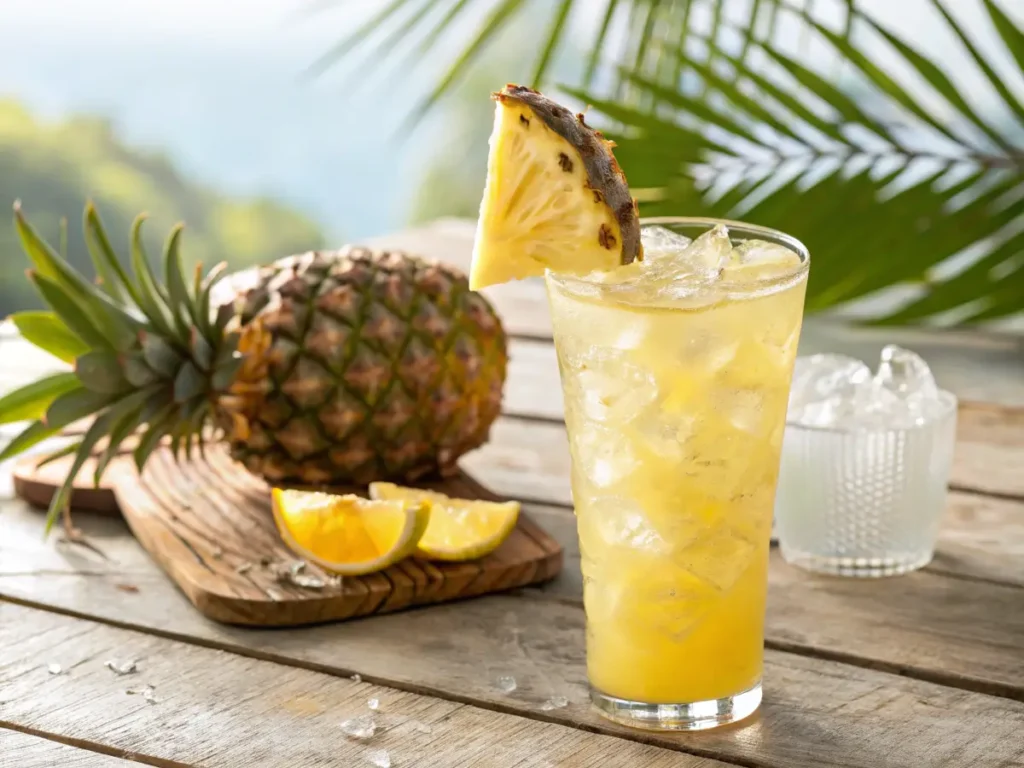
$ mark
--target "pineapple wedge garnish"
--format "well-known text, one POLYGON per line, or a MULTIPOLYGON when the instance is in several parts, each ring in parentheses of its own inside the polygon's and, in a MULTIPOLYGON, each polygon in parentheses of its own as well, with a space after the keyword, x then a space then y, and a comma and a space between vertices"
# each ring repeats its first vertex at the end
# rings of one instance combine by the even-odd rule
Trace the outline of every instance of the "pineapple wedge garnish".
POLYGON ((493 96, 496 106, 494 129, 491 136, 487 179, 476 235, 470 281, 472 289, 543 274, 547 268, 557 272, 583 273, 628 264, 641 257, 638 210, 611 150, 613 145, 566 108, 533 90, 510 84, 493 96))
POLYGON ((447 561, 461 561, 479 558, 494 551, 503 543, 515 527, 520 509, 519 502, 492 502, 452 498, 437 492, 403 487, 389 483, 380 482, 369 485, 371 499, 382 501, 428 504, 430 508, 430 518, 426 530, 418 541, 417 554, 427 559, 447 561))

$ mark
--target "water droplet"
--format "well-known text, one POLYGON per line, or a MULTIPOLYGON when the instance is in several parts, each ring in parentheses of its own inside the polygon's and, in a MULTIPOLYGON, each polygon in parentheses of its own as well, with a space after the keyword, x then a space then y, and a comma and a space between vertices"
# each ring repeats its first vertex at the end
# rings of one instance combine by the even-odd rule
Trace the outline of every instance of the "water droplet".
POLYGON ((517 688, 517 683, 514 677, 510 676, 502 676, 497 679, 496 685, 499 690, 505 693, 513 693, 517 688))

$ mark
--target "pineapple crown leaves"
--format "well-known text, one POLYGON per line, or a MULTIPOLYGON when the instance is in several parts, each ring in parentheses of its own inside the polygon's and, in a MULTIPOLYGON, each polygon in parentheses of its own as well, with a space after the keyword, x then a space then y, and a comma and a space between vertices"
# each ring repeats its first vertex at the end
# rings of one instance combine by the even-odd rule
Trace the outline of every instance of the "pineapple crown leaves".
POLYGON ((142 237, 143 215, 136 219, 131 229, 130 272, 117 257, 92 202, 85 205, 84 236, 96 273, 95 283, 82 275, 65 259, 63 227, 60 253, 52 248, 27 221, 18 202, 14 205, 15 228, 32 266, 27 273, 48 309, 18 313, 9 318, 27 341, 72 366, 72 371, 50 374, 0 398, 0 424, 28 421, 28 425, 0 452, 0 461, 11 458, 56 435, 74 422, 92 417, 92 422, 81 439, 45 457, 44 463, 70 454, 75 456, 64 484, 54 495, 47 518, 47 532, 68 503, 74 479, 88 458, 97 458, 93 481, 98 484, 106 468, 132 434, 140 433, 132 455, 139 470, 163 439, 169 437, 174 455, 190 455, 194 437, 202 448, 202 432, 213 411, 214 398, 229 387, 242 362, 238 349, 238 333, 225 331, 233 311, 211 312, 211 291, 226 270, 223 263, 204 274, 200 265, 187 280, 180 251, 182 225, 172 228, 162 257, 163 277, 158 279, 146 255, 142 237))

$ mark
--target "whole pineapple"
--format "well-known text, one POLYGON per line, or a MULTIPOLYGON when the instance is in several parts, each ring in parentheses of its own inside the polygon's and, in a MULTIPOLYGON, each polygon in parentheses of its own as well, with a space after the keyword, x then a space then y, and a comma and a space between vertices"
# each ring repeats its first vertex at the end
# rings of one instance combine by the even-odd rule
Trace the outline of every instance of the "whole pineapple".
POLYGON ((168 438, 176 456, 203 442, 205 426, 215 425, 234 458, 269 481, 308 484, 362 484, 381 479, 413 480, 429 473, 453 471, 457 457, 486 441, 490 425, 498 415, 507 363, 506 338, 496 313, 456 269, 404 254, 352 247, 285 258, 260 270, 257 284, 215 309, 213 296, 224 265, 186 280, 179 250, 181 226, 171 232, 164 255, 162 282, 152 271, 141 243, 142 216, 131 229, 131 276, 117 258, 91 203, 85 213, 85 235, 97 272, 96 285, 79 274, 36 233, 15 205, 15 225, 34 268, 27 273, 51 311, 21 313, 11 317, 28 341, 74 364, 74 372, 50 375, 0 399, 0 422, 35 419, 0 453, 2 462, 87 415, 97 417, 79 442, 60 453, 77 457, 68 480, 50 504, 50 523, 66 505, 72 481, 85 459, 107 438, 94 475, 97 482, 126 436, 141 434, 133 459, 140 470, 161 439, 168 438))

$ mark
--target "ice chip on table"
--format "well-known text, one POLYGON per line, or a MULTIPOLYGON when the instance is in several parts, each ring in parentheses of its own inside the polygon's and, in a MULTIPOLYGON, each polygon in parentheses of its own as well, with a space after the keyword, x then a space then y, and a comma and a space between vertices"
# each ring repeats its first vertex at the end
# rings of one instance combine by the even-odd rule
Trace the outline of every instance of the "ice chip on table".
POLYGON ((564 708, 568 706, 568 699, 563 696, 551 696, 541 707, 542 710, 547 711, 564 708))
POLYGON ((641 228, 641 241, 643 248, 644 260, 658 260, 666 256, 676 256, 687 248, 693 240, 668 228, 656 225, 649 225, 641 228))
POLYGON ((374 749, 367 752, 365 756, 367 761, 376 768, 391 768, 392 764, 390 755, 386 750, 380 749, 374 749))
POLYGON ((723 278, 729 280, 761 280, 785 276, 793 273, 800 263, 800 258, 797 253, 781 245, 761 240, 746 240, 735 247, 723 269, 723 278))
POLYGON ((339 724, 342 731, 347 737, 359 740, 364 740, 372 738, 377 733, 377 723, 371 715, 364 715, 353 718, 344 720, 339 724))
POLYGON ((840 355, 816 355, 796 360, 789 403, 788 421, 806 426, 874 429, 907 428, 922 424, 945 413, 948 407, 948 396, 940 392, 926 363, 915 353, 890 344, 883 349, 879 369, 874 375, 862 361, 840 355))
POLYGON ((496 686, 502 693, 513 693, 517 688, 517 683, 514 677, 510 676, 500 676, 496 682, 496 686))

